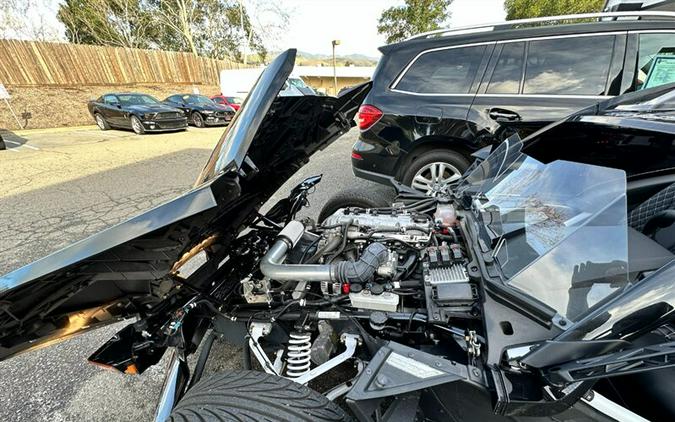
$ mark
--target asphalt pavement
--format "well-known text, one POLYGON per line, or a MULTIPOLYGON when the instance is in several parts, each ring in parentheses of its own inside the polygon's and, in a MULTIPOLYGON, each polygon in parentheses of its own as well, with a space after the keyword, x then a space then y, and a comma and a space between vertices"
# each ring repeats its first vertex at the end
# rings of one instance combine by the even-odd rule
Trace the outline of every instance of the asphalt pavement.
MULTIPOLYGON (((220 128, 194 129, 182 133, 140 136, 121 131, 100 131, 93 127, 18 132, 2 136, 12 141, 5 152, 0 150, 0 273, 8 272, 168 200, 190 188, 222 132, 220 128)), ((62 342, 51 347, 28 352, 0 363, 0 421, 148 421, 152 419, 164 375, 165 360, 137 377, 104 370, 87 363, 87 357, 127 323, 118 323, 62 342)), ((294 185, 311 175, 323 174, 323 179, 310 199, 310 206, 302 214, 316 217, 325 201, 340 190, 358 184, 372 190, 374 195, 388 195, 387 189, 356 178, 351 174, 350 149, 359 132, 354 129, 311 158, 310 162, 284 184, 269 202, 283 198, 294 185)), ((206 373, 239 366, 239 351, 226 344, 216 344, 206 373)))

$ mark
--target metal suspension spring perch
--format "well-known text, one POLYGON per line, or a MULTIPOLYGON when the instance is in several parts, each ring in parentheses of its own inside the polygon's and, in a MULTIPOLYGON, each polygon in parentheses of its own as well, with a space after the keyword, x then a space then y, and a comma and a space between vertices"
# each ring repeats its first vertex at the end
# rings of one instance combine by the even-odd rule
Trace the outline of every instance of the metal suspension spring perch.
POLYGON ((297 378, 309 372, 311 355, 311 334, 299 332, 291 332, 287 348, 287 358, 286 373, 289 378, 297 378))

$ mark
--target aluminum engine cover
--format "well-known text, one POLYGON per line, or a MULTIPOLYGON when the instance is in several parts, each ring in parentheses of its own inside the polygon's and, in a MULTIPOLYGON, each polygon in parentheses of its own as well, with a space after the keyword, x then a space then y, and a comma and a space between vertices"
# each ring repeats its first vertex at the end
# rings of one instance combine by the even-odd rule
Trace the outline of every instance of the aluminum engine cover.
POLYGON ((414 230, 421 230, 430 231, 433 227, 432 221, 422 216, 413 214, 403 211, 398 212, 394 214, 386 214, 372 210, 361 210, 357 211, 347 208, 340 209, 326 219, 324 225, 338 225, 351 221, 352 226, 361 227, 366 227, 375 230, 397 231, 414 230))

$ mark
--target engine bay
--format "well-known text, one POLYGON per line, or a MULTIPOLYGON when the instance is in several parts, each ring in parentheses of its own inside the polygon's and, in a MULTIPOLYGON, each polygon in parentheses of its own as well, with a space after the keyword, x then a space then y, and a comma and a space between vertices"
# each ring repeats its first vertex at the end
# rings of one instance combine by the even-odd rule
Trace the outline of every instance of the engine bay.
MULTIPOLYGON (((246 318, 249 346, 261 367, 271 373, 307 382, 324 372, 321 367, 340 357, 348 339, 356 339, 359 345, 392 340, 467 364, 480 356, 483 339, 478 285, 467 276, 468 255, 454 207, 449 203, 425 204, 424 213, 405 203, 395 203, 389 208, 368 209, 351 207, 339 209, 319 224, 309 219, 291 220, 276 233, 266 230, 254 230, 239 238, 240 252, 247 253, 257 244, 259 265, 242 279, 239 289, 241 303, 234 306, 229 323, 246 318), (265 253, 260 244, 269 245, 265 253)), ((348 357, 357 357, 368 349, 361 347, 348 357)))

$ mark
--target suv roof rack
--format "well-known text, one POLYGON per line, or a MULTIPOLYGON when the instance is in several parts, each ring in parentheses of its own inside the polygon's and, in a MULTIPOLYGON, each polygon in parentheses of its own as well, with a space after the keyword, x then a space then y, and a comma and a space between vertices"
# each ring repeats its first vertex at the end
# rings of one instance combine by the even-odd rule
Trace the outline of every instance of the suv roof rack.
POLYGON ((477 32, 484 32, 505 29, 512 29, 518 25, 558 21, 565 20, 563 21, 611 18, 615 19, 622 18, 635 18, 642 19, 644 18, 671 19, 675 20, 675 12, 653 11, 635 11, 633 12, 627 11, 625 12, 605 12, 581 14, 575 14, 532 18, 515 20, 484 24, 451 28, 445 28, 422 33, 409 37, 405 41, 417 39, 428 38, 434 36, 449 36, 477 32))

